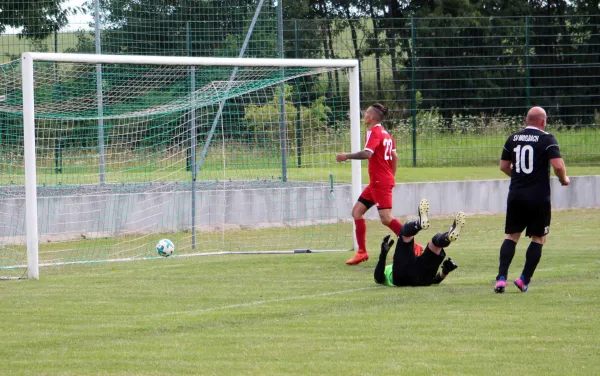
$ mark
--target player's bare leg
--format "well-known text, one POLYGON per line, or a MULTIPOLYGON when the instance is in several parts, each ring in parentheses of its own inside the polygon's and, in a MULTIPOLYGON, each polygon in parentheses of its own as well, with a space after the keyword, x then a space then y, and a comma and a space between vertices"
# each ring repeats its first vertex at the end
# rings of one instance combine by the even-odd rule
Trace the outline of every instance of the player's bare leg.
POLYGON ((358 250, 356 254, 350 259, 346 261, 346 264, 351 265, 355 265, 367 261, 369 257, 366 247, 366 223, 364 217, 364 215, 368 209, 362 202, 358 201, 354 206, 352 210, 352 215, 354 220, 355 226, 355 234, 358 245, 358 250))

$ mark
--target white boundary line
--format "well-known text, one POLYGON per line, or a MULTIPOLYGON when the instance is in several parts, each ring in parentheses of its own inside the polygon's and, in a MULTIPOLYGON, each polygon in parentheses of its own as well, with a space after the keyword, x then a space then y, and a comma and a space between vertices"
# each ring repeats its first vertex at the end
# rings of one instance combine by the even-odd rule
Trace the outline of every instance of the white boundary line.
POLYGON ((255 306, 263 305, 271 303, 277 303, 298 300, 330 296, 377 289, 385 287, 379 285, 375 286, 361 288, 329 292, 311 295, 304 295, 292 297, 274 299, 262 300, 244 303, 202 309, 187 311, 177 311, 151 315, 151 317, 164 317, 172 315, 178 315, 195 316, 210 312, 221 310, 227 310, 255 306))
MULTIPOLYGON (((317 250, 300 249, 296 250, 263 251, 222 251, 201 253, 179 254, 166 257, 154 256, 125 258, 119 259, 96 260, 88 261, 76 261, 52 263, 42 263, 38 265, 41 267, 45 267, 71 265, 94 264, 101 263, 124 262, 148 260, 154 260, 184 258, 190 257, 205 256, 236 255, 251 255, 274 254, 300 254, 323 253, 348 252, 350 250, 317 250)), ((23 268, 28 266, 24 264, 16 265, 0 267, 0 270, 5 270, 23 268)))

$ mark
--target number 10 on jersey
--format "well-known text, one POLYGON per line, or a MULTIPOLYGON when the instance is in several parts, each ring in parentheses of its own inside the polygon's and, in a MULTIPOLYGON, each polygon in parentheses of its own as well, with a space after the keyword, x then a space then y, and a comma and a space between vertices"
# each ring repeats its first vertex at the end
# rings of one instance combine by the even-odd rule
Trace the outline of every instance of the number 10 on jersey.
POLYGON ((530 174, 533 170, 533 153, 534 153, 532 145, 527 145, 523 146, 519 145, 513 149, 516 155, 515 169, 517 173, 521 173, 521 169, 525 174, 530 174))

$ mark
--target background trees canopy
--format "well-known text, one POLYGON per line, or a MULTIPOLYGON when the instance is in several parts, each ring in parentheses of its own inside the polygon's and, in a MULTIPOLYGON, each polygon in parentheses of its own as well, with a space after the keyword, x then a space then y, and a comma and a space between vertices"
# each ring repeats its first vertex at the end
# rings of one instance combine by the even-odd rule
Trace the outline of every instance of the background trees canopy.
POLYGON ((41 39, 45 38, 53 32, 59 30, 66 25, 68 21, 67 16, 71 13, 77 12, 78 9, 74 8, 68 9, 62 5, 66 0, 5 0, 0 3, 0 34, 4 33, 7 27, 12 27, 21 30, 19 34, 20 36, 33 39, 41 39))
MULTIPOLYGON (((285 57, 306 58, 356 58, 361 60, 361 91, 363 100, 384 102, 392 107, 396 119, 411 117, 411 90, 417 90, 419 110, 436 109, 447 122, 447 126, 451 131, 453 117, 466 114, 485 117, 522 115, 527 105, 537 104, 550 108, 553 119, 565 124, 593 123, 600 80, 599 58, 600 28, 600 0, 533 0, 412 0, 283 0, 285 57)), ((102 31, 102 49, 104 53, 209 56, 237 56, 259 0, 100 0, 102 31)), ((64 0, 11 0, 0 3, 0 33, 15 27, 23 37, 42 39, 65 26, 69 12, 92 11, 93 1, 88 0, 82 9, 66 9, 64 0)), ((248 57, 278 57, 276 1, 266 1, 246 53, 248 57)), ((93 34, 81 31, 77 35, 78 42, 67 51, 93 52, 93 34)), ((327 85, 332 94, 343 89, 343 80, 337 72, 329 75, 327 85)), ((33 49, 42 50, 44 46, 39 43, 33 49)))

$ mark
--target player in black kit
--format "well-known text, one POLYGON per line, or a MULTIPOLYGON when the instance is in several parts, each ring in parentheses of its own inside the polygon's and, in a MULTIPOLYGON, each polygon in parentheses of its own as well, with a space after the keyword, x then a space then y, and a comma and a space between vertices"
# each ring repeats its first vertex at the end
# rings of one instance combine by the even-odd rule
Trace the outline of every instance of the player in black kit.
POLYGON ((560 153, 558 143, 554 136, 544 131, 546 124, 546 113, 542 107, 534 107, 529 110, 525 121, 526 125, 524 129, 509 136, 503 148, 500 164, 500 169, 511 178, 507 202, 507 207, 505 227, 505 239, 500 249, 499 268, 494 291, 498 293, 504 293, 509 268, 515 253, 516 245, 522 233, 526 228, 526 236, 530 237, 531 241, 526 253, 526 261, 521 276, 513 282, 521 292, 526 292, 532 276, 541 258, 542 248, 549 230, 551 219, 550 179, 550 164, 563 187, 569 185, 570 181, 566 174, 566 168, 560 153))

